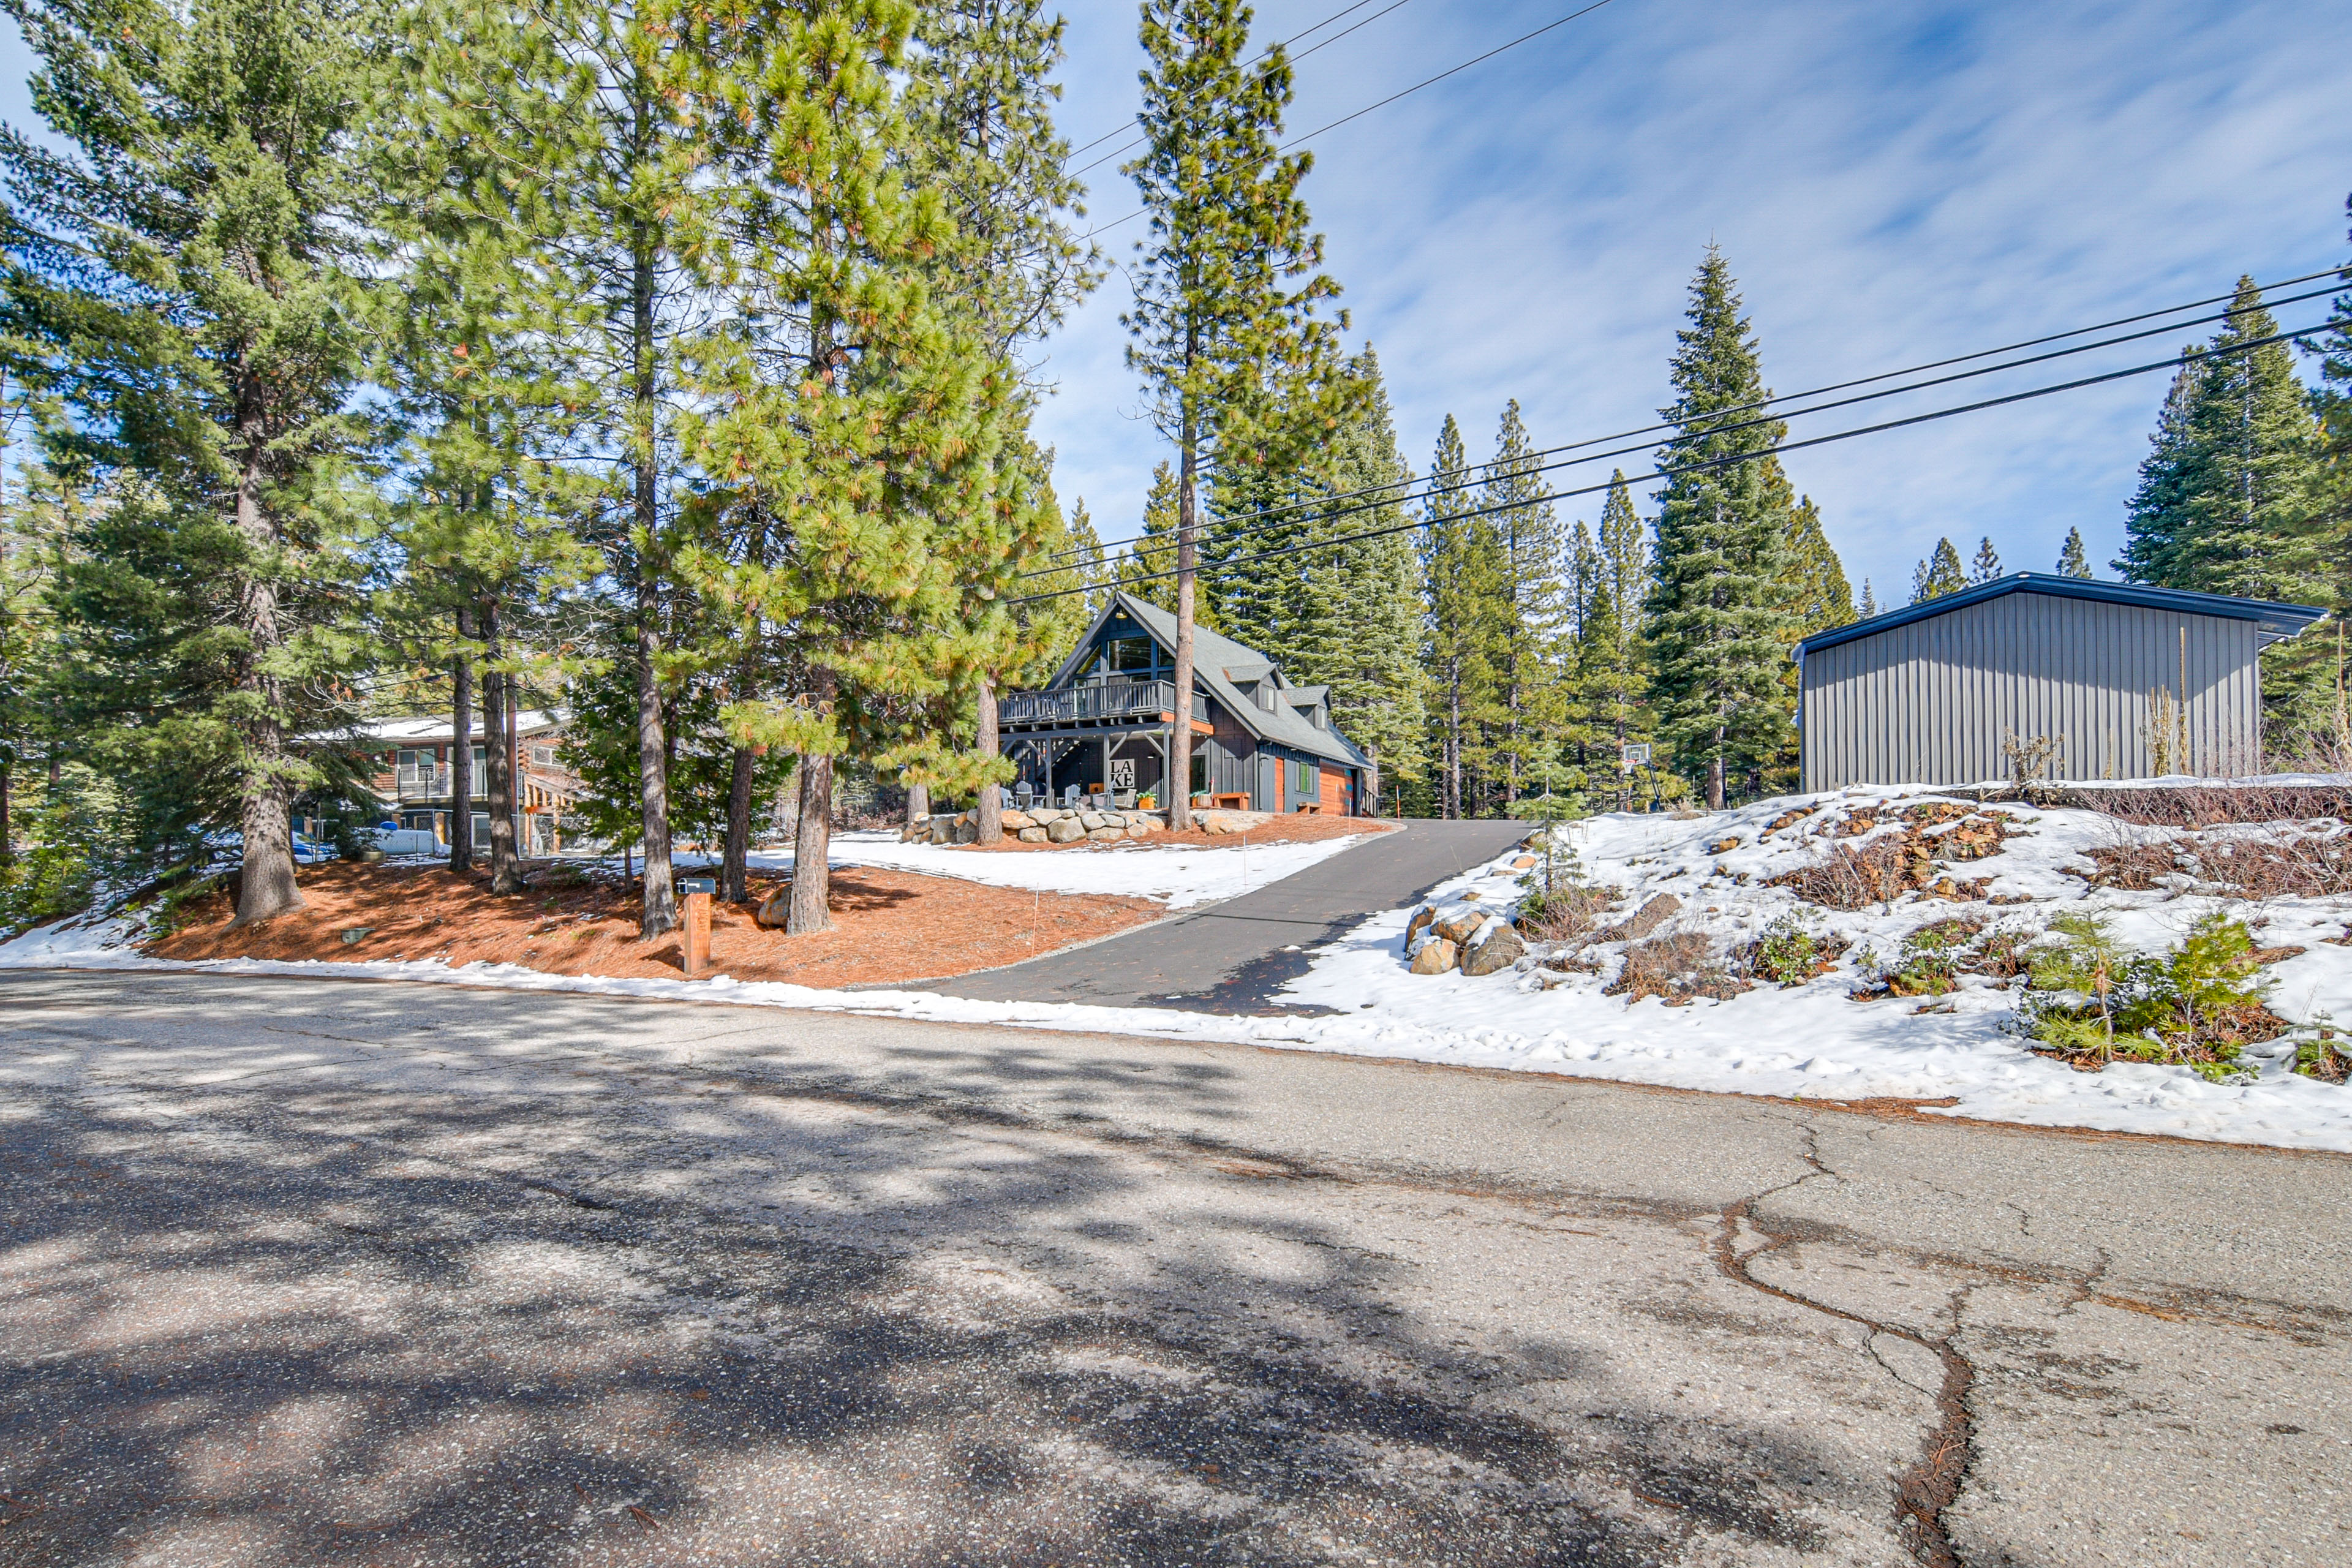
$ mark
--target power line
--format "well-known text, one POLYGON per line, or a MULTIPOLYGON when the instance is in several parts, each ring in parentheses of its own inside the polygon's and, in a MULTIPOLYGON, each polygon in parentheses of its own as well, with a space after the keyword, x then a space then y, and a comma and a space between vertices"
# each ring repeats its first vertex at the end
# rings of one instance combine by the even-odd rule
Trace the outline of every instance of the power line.
MULTIPOLYGON (((1276 47, 1286 47, 1374 2, 1374 0, 1359 0, 1288 38, 1268 47, 1243 64, 1251 66, 1266 58, 1276 47)), ((1381 10, 1299 53, 1294 59, 1302 58, 1400 7, 1411 0, 1394 0, 1381 10)), ((1071 151, 1068 156, 1075 156, 1125 132, 1141 121, 1139 112, 1111 131, 1071 151)), ((1136 144, 1132 141, 1070 173, 1082 174, 1136 144)))
MULTIPOLYGON (((1969 362, 2233 300, 2235 291, 2065 331, 1714 411, 1707 418, 1717 419, 1969 362)), ((2225 310, 2074 347, 1804 408, 1793 408, 1738 424, 1709 426, 1705 435, 1726 435, 1771 423, 2033 364, 2228 319, 2234 311, 2225 310)), ((1247 527, 1224 529, 1224 538, 1244 537, 1277 526, 1298 512, 1328 519, 1412 501, 1415 497, 1386 493, 1428 484, 1424 500, 1470 488, 1468 482, 1439 488, 1434 473, 1423 479, 1407 479, 1240 514, 1234 521, 1258 520, 1247 527), (1382 498, 1334 510, 1328 503, 1366 497, 1382 498)), ((1683 426, 1668 421, 1536 450, 1528 458, 1542 458, 1683 426)), ((1646 449, 1648 442, 1513 469, 1514 474, 1541 473, 1646 449)), ((2272 290, 2340 274, 2330 268, 2260 286, 2272 290)), ((2304 301, 2335 292, 2333 286, 2264 301, 2266 307, 2304 301)), ((1074 548, 1037 558, 1051 563, 1084 553, 1074 548)), ((1063 568, 1048 566, 1019 574, 1024 577, 1048 575, 1063 568)))
MULTIPOLYGON (((1797 450, 2018 403, 2209 359, 2246 353, 2270 344, 2298 340, 2330 330, 2333 322, 2324 321, 2307 328, 2248 341, 2227 348, 2195 351, 2141 365, 1764 448, 1655 469, 1628 479, 1630 483, 1727 468, 1797 450)), ((1606 490, 1613 481, 1549 492, 1439 517, 1427 517, 1234 558, 1204 569, 1214 574, 1241 566, 1446 523, 1456 523, 1503 511, 1606 490)), ((1124 575, 1110 583, 1067 588, 1008 600, 1009 605, 1039 602, 1181 575, 1173 570, 1124 575)))
MULTIPOLYGON (((1324 133, 1507 51, 1612 3, 1612 0, 1595 0, 1588 5, 1428 79, 1311 132, 1283 143, 1276 152, 1286 152, 1324 133)), ((1149 207, 1137 209, 1120 218, 1089 230, 1087 238, 1091 238, 1147 214, 1149 207)), ((1075 173, 1081 173, 1118 153, 1095 160, 1075 173)), ((1137 143, 1131 141, 1118 151, 1124 152, 1137 143)))

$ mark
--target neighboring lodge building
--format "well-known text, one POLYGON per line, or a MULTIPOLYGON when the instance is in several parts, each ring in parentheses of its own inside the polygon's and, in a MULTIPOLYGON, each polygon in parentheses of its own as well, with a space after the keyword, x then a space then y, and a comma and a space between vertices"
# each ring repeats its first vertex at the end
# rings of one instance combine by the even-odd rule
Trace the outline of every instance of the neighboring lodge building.
MULTIPOLYGON (((999 705, 1000 752, 1019 763, 1021 784, 1059 799, 1069 787, 1154 795, 1164 809, 1168 743, 1175 710, 1174 616, 1124 593, 1116 594, 1045 690, 1006 693, 999 705)), ((1204 629, 1195 628, 1191 793, 1211 804, 1276 813, 1374 815, 1378 795, 1377 767, 1332 724, 1326 688, 1294 686, 1267 656, 1204 629)))
MULTIPOLYGON (((383 804, 386 820, 395 820, 401 828, 431 831, 439 842, 446 844, 453 805, 450 758, 454 731, 449 718, 380 720, 362 726, 362 746, 379 765, 371 783, 383 804)), ((516 715, 517 846, 520 854, 547 855, 562 847, 562 816, 578 792, 579 780, 557 762, 563 716, 549 710, 522 710, 516 715)), ((478 719, 473 728, 468 794, 476 847, 488 846, 488 829, 482 731, 478 719)))

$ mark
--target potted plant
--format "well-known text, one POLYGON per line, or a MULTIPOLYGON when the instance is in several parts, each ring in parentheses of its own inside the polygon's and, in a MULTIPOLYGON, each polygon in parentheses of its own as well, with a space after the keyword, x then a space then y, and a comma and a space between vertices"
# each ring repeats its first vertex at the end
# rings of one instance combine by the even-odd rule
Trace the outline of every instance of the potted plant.
POLYGON ((1158 809, 1156 792, 1145 791, 1139 796, 1138 808, 1144 811, 1153 811, 1158 809))

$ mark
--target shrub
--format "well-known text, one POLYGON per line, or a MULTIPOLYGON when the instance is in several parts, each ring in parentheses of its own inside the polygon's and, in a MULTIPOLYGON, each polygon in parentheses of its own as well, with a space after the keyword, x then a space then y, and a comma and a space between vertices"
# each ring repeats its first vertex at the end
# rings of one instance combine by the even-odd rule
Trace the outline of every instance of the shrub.
POLYGON ((2116 939, 2105 919, 2089 914, 2063 917, 2052 923, 2053 943, 2035 952, 2029 994, 2019 1012, 2019 1026, 2049 1054, 2090 1071, 2119 1058, 2189 1066, 2211 1080, 2236 1074, 2242 1045, 2283 1033, 2287 1025, 2264 1005, 2271 981, 2253 964, 2254 947, 2247 926, 2216 911, 2199 920, 2182 942, 2161 955, 2134 954, 2116 939))
POLYGON ((1828 971, 1848 944, 1843 939, 1812 930, 1796 911, 1790 911, 1775 919, 1738 953, 1742 971, 1782 988, 1801 984, 1828 971))
POLYGON ((1684 1005, 1699 995, 1727 1001, 1750 987, 1731 973, 1713 952, 1704 933, 1694 931, 1665 932, 1628 945, 1619 974, 1604 990, 1604 994, 1625 994, 1631 1002, 1654 994, 1672 1005, 1684 1005))
POLYGON ((1981 923, 1965 917, 1955 917, 1918 928, 1906 936, 1897 960, 1885 977, 1886 989, 1896 996, 1927 996, 1946 994, 1957 988, 1959 965, 1981 928, 1981 923))

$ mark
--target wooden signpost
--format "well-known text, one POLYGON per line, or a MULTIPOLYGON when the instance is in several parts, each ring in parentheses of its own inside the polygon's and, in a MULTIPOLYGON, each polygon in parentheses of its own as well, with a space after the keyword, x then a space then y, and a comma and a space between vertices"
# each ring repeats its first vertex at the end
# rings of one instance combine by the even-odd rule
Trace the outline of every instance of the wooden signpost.
POLYGON ((708 879, 684 879, 679 885, 685 893, 683 930, 683 972, 688 978, 699 977, 709 967, 713 900, 716 888, 715 881, 708 879))

